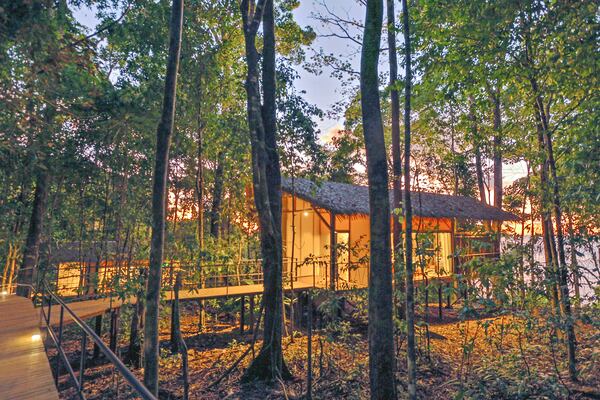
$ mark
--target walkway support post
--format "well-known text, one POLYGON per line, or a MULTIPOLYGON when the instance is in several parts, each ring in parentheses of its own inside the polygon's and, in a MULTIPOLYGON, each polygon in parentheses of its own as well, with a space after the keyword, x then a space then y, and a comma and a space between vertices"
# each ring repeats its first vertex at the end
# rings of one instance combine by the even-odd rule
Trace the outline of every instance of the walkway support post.
MULTIPOLYGON (((63 337, 63 331, 64 311, 64 307, 61 306, 60 311, 59 325, 58 344, 59 349, 62 345, 63 337)), ((55 381, 55 385, 58 389, 59 378, 60 376, 61 366, 61 358, 59 354, 57 357, 56 366, 55 381)))
POLYGON ((308 332, 307 353, 307 392, 306 397, 308 400, 312 400, 312 383, 313 379, 312 360, 312 303, 311 293, 310 289, 307 293, 308 304, 307 311, 307 328, 308 332))
MULTIPOLYGON (((103 316, 102 314, 95 317, 95 332, 98 336, 102 337, 102 320, 103 316)), ((96 343, 94 343, 93 354, 92 359, 96 361, 99 357, 100 353, 100 349, 96 343)))
POLYGON ((240 303, 240 334, 244 335, 245 315, 245 296, 241 296, 240 303))
POLYGON ((254 295, 250 295, 249 298, 249 318, 250 332, 253 336, 254 334, 255 327, 254 314, 254 308, 255 306, 254 295))
POLYGON ((438 283, 438 317, 440 321, 443 319, 443 310, 442 312, 443 304, 442 284, 442 283, 440 280, 438 283))
POLYGON ((80 365, 79 374, 79 385, 78 389, 80 392, 83 391, 84 383, 85 367, 87 351, 86 346, 87 348, 87 335, 85 331, 84 331, 82 336, 81 345, 80 365))
POLYGON ((117 343, 118 330, 118 326, 119 308, 111 310, 110 331, 110 341, 109 346, 110 350, 114 353, 116 353, 117 343))
POLYGON ((337 241, 336 228, 336 216, 334 212, 330 212, 330 274, 330 290, 336 290, 337 284, 337 265, 336 255, 337 257, 336 248, 337 241))

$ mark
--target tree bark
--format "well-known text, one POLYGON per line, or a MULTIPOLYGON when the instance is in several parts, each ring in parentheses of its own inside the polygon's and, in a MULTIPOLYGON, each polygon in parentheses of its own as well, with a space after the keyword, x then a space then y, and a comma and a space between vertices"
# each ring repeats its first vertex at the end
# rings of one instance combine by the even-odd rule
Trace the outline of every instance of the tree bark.
MULTIPOLYGON (((394 0, 386 0, 387 6, 387 20, 388 28, 387 32, 388 40, 388 51, 390 75, 390 83, 391 89, 390 93, 391 103, 391 127, 392 149, 392 172, 393 176, 392 180, 393 192, 393 208, 397 210, 402 208, 401 176, 402 172, 401 167, 400 128, 400 109, 397 72, 398 66, 396 44, 396 32, 394 0)), ((394 215, 393 220, 393 241, 394 269, 400 268, 403 264, 399 261, 402 256, 401 252, 402 242, 402 225, 399 216, 394 215)), ((398 314, 401 319, 405 319, 405 312, 404 301, 399 301, 398 314)), ((404 280, 396 280, 398 287, 397 292, 402 293, 405 291, 404 280)))
POLYGON ((273 5, 272 0, 260 0, 255 4, 253 0, 242 0, 240 6, 243 22, 247 67, 247 77, 246 82, 248 122, 251 140, 254 199, 259 221, 264 279, 264 292, 263 301, 265 313, 264 321, 263 344, 258 355, 253 361, 244 375, 244 381, 286 379, 291 376, 284 362, 281 344, 282 334, 282 317, 283 301, 282 278, 281 209, 281 181, 279 161, 276 142, 275 109, 275 47, 273 5), (261 19, 263 19, 263 54, 262 61, 264 105, 261 105, 259 83, 258 54, 255 44, 256 36, 261 19))
MULTIPOLYGON (((48 172, 44 169, 40 167, 36 179, 36 186, 29 226, 22 262, 18 274, 17 283, 22 284, 33 285, 36 274, 37 265, 39 256, 39 251, 46 210, 46 206, 49 188, 49 182, 50 178, 48 172)), ((31 288, 24 286, 19 286, 16 291, 17 295, 27 297, 31 296, 31 288)))
POLYGON ((146 296, 146 307, 144 333, 144 357, 145 361, 144 376, 144 384, 154 395, 158 396, 159 356, 159 328, 158 324, 161 280, 163 258, 165 229, 165 216, 167 196, 167 183, 170 141, 172 136, 175 114, 177 78, 182 34, 184 0, 173 0, 170 24, 170 34, 168 58, 162 114, 157 130, 156 156, 153 181, 152 212, 152 226, 151 245, 146 296))
POLYGON ((411 144, 411 128, 410 124, 411 102, 412 76, 411 66, 410 29, 409 12, 407 0, 402 0, 403 16, 403 28, 405 44, 405 83, 404 138, 404 207, 403 207, 405 223, 405 257, 406 279, 406 311, 407 333, 407 361, 408 395, 409 399, 413 400, 417 398, 416 361, 415 328, 415 315, 412 248, 412 215, 411 194, 410 190, 411 182, 410 164, 411 144))
POLYGON ((395 381, 394 338, 393 322, 392 273, 390 239, 390 212, 388 186, 388 173, 378 83, 378 69, 383 13, 383 0, 367 0, 365 25, 361 58, 361 68, 360 81, 363 130, 365 142, 369 188, 370 216, 370 230, 371 234, 370 247, 369 298, 368 314, 369 318, 368 336, 369 342, 369 363, 371 399, 396 399, 395 381))

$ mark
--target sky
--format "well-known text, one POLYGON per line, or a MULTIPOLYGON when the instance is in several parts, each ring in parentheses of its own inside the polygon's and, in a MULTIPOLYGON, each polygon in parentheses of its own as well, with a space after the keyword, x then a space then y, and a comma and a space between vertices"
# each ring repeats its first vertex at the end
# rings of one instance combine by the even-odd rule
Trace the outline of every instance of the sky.
MULTIPOLYGON (((359 58, 357 45, 347 39, 331 36, 333 31, 318 20, 317 14, 326 15, 331 12, 344 18, 360 20, 364 19, 364 7, 356 1, 350 0, 303 0, 294 12, 295 19, 301 27, 310 26, 316 31, 317 36, 310 49, 307 49, 307 57, 311 57, 315 52, 320 51, 326 54, 333 54, 338 57, 349 61, 354 70, 359 70, 359 58)), ((304 97, 308 102, 317 106, 326 113, 324 118, 316 122, 323 138, 329 137, 343 127, 343 117, 331 112, 334 104, 344 100, 344 89, 341 81, 331 76, 331 69, 324 68, 319 75, 306 70, 303 66, 296 66, 299 77, 295 83, 296 88, 304 92, 304 97)), ((504 186, 508 185, 518 178, 526 175, 526 168, 524 163, 504 164, 503 178, 504 186)), ((93 32, 98 22, 94 10, 83 8, 74 11, 76 19, 83 25, 93 32)))
MULTIPOLYGON (((346 39, 328 36, 333 32, 315 18, 315 14, 327 12, 323 3, 312 0, 301 1, 300 6, 293 12, 300 26, 310 26, 318 33, 312 47, 317 51, 322 49, 324 53, 330 53, 347 58, 355 69, 359 70, 359 58, 356 54, 356 47, 346 39)), ((322 73, 317 75, 307 71, 301 67, 297 67, 300 77, 296 86, 306 92, 305 99, 325 111, 330 110, 333 104, 341 100, 343 96, 341 82, 331 77, 331 70, 324 69, 322 73)), ((357 2, 346 0, 325 0, 329 10, 341 16, 359 19, 364 18, 364 9, 357 2)), ((343 120, 332 116, 327 116, 318 125, 324 136, 334 130, 341 129, 343 120)))
MULTIPOLYGON (((315 13, 326 11, 321 1, 307 0, 300 2, 300 6, 293 12, 299 25, 303 27, 310 26, 319 34, 312 46, 313 50, 308 49, 307 56, 311 56, 315 50, 321 49, 326 53, 333 53, 337 55, 346 57, 355 50, 345 40, 333 37, 325 37, 320 34, 327 35, 332 32, 320 24, 314 17, 315 13)), ((305 97, 308 102, 316 105, 324 111, 330 110, 333 104, 342 99, 342 89, 340 80, 330 78, 330 71, 325 69, 319 76, 309 72, 301 66, 296 67, 300 77, 296 82, 296 87, 300 90, 305 91, 305 97)), ((328 9, 340 15, 363 19, 363 8, 353 0, 326 0, 328 9)), ((89 29, 90 33, 94 31, 98 22, 93 9, 83 7, 74 11, 76 20, 89 29)), ((341 128, 342 119, 327 115, 323 120, 317 122, 319 128, 324 135, 331 130, 341 128)), ((358 57, 352 57, 352 65, 358 70, 358 57)))

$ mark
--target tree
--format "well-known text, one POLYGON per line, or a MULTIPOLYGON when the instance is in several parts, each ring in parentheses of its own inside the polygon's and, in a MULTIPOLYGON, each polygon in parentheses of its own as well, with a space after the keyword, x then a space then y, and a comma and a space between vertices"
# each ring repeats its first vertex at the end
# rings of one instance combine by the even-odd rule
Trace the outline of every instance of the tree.
MULTIPOLYGON (((23 284, 30 285, 34 284, 35 271, 38 263, 39 251, 41 236, 45 217, 49 182, 49 176, 46 170, 39 170, 36 182, 36 186, 32 212, 28 231, 25 246, 22 265, 20 266, 18 278, 18 283, 23 284)), ((16 294, 27 297, 31 294, 31 289, 27 286, 19 286, 16 294)))
POLYGON ((369 304, 368 314, 369 318, 368 338, 369 342, 369 364, 371 399, 396 399, 394 367, 392 276, 390 240, 390 211, 388 187, 388 172, 378 85, 378 63, 379 59, 383 12, 383 0, 368 0, 367 5, 361 59, 361 70, 360 79, 363 131, 365 143, 369 189, 370 219, 370 235, 369 304))
POLYGON ((282 314, 283 310, 281 220, 281 181, 279 160, 276 147, 275 64, 275 43, 273 5, 272 0, 260 0, 256 3, 252 0, 242 0, 240 6, 242 16, 247 66, 247 77, 246 82, 248 126, 251 140, 254 201, 259 221, 264 280, 263 304, 264 308, 264 323, 263 344, 259 353, 249 367, 244 376, 245 380, 272 380, 278 378, 289 378, 290 374, 284 362, 281 344, 282 334, 282 314), (255 41, 260 21, 263 20, 263 62, 262 67, 263 103, 261 104, 259 83, 260 79, 258 64, 259 59, 255 41))
POLYGON ((167 65, 162 114, 157 130, 156 154, 153 181, 152 208, 152 231, 148 278, 147 283, 144 335, 144 355, 145 359, 144 378, 144 384, 154 395, 158 396, 159 354, 159 311, 165 228, 165 215, 167 195, 167 181, 169 157, 169 150, 174 123, 177 81, 183 22, 183 0, 173 0, 172 6, 170 26, 169 53, 167 65))
POLYGON ((411 93, 412 83, 410 25, 409 12, 407 0, 402 0, 403 16, 404 49, 405 53, 405 93, 404 116, 404 197, 403 210, 405 222, 405 257, 406 279, 406 312, 407 334, 407 358, 408 380, 408 394, 410 399, 417 399, 416 361, 415 332, 414 295, 412 252, 412 224, 411 183, 410 161, 411 151, 411 93))
MULTIPOLYGON (((400 108, 398 82, 396 39, 395 13, 394 0, 387 0, 387 16, 388 50, 390 77, 390 96, 391 118, 392 160, 393 209, 400 210, 402 201, 401 182, 402 178, 401 162, 402 164, 400 142, 400 108)), ((402 224, 399 217, 394 216, 393 221, 393 251, 395 263, 395 267, 399 268, 401 264, 399 261, 401 257, 400 253, 402 242, 402 224)), ((401 301, 399 307, 399 317, 405 318, 404 302, 401 301)), ((404 283, 401 279, 398 283, 400 293, 404 292, 404 283)))

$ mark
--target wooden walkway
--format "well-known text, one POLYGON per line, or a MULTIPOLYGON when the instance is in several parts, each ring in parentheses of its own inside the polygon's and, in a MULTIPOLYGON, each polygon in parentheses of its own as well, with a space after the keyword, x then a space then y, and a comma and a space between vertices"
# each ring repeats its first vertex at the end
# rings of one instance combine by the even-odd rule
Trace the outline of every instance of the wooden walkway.
MULTIPOLYGON (((253 284, 251 285, 230 286, 192 290, 181 290, 179 295, 181 301, 190 300, 202 300, 250 295, 258 295, 263 293, 263 284, 253 284)), ((69 308, 81 319, 85 319, 104 314, 107 310, 118 308, 125 304, 133 304, 137 301, 135 297, 131 297, 125 300, 115 298, 104 298, 92 300, 75 301, 68 304, 69 308)), ((313 287, 312 281, 302 281, 294 282, 293 290, 304 290, 313 287)), ((58 325, 60 320, 58 307, 50 313, 50 321, 52 325, 58 325)), ((63 323, 68 323, 72 322, 72 318, 65 312, 63 319, 63 323)), ((166 294, 165 300, 172 300, 174 296, 172 291, 166 294)), ((288 286, 284 290, 289 291, 292 289, 288 286)))
POLYGON ((34 400, 58 399, 58 394, 53 378, 48 359, 45 352, 39 328, 39 312, 33 307, 32 302, 28 299, 14 295, 0 295, 0 398, 4 400, 34 400))

